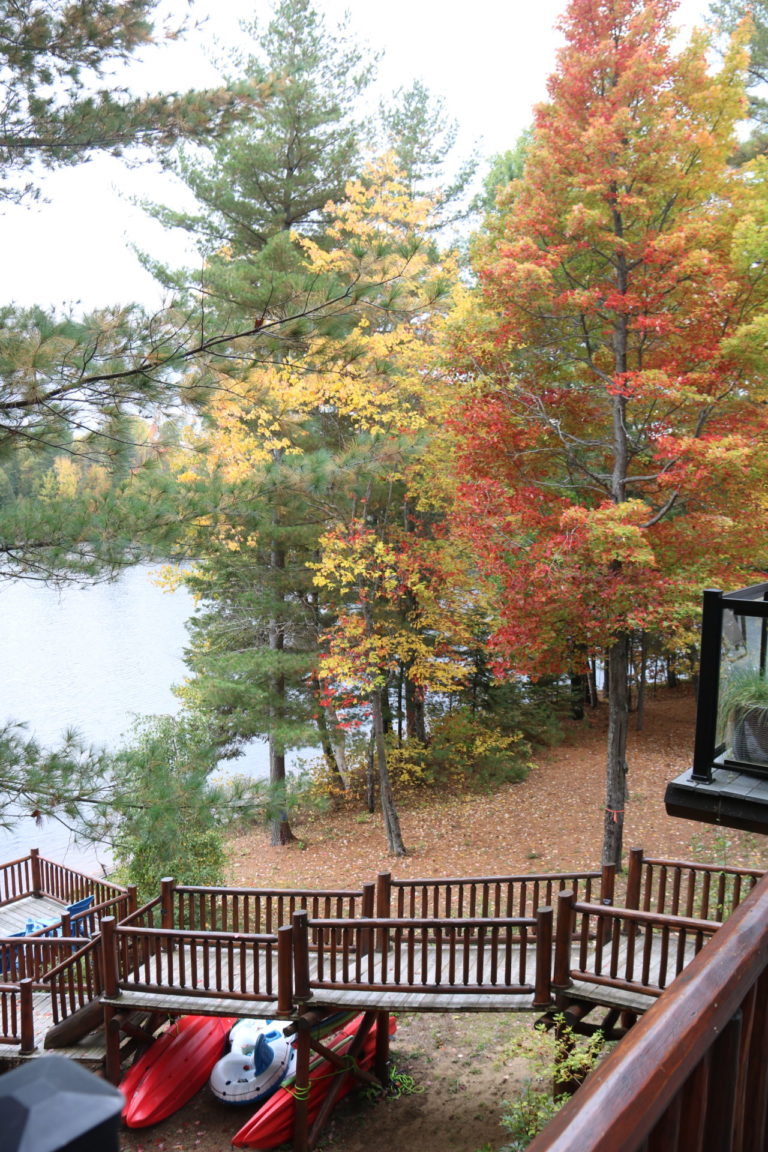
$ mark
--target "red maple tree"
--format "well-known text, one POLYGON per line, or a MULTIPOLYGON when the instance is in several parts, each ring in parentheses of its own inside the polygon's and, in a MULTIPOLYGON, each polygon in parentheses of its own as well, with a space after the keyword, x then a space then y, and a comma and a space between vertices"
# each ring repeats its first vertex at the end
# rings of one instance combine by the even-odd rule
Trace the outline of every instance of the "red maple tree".
POLYGON ((604 860, 620 864, 624 821, 630 637, 635 629, 662 631, 672 645, 689 635, 704 585, 749 577, 764 558, 761 546, 768 436, 764 383, 755 369, 755 345, 765 343, 759 319, 768 301, 765 261, 760 250, 764 196, 760 174, 734 173, 726 163, 734 145, 734 126, 743 113, 744 30, 715 76, 708 69, 705 40, 698 35, 679 55, 672 50, 674 0, 571 0, 562 24, 566 40, 549 86, 549 102, 539 107, 522 180, 510 186, 474 247, 480 291, 453 331, 453 362, 474 379, 475 391, 460 417, 463 464, 469 479, 463 486, 457 526, 476 542, 478 562, 498 579, 501 594, 496 649, 508 667, 528 675, 579 670, 589 653, 604 652, 609 704, 604 860))

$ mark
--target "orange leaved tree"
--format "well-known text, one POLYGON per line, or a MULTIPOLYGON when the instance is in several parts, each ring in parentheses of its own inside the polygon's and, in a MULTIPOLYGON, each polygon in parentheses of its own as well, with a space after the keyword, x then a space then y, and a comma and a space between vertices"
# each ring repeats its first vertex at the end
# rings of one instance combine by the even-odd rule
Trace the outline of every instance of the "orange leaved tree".
POLYGON ((715 76, 708 69, 705 40, 697 35, 678 55, 672 50, 674 0, 570 0, 563 23, 566 41, 549 86, 549 102, 538 108, 523 177, 505 193, 474 247, 479 289, 456 314, 452 353, 456 367, 473 378, 476 389, 457 422, 467 475, 457 525, 476 545, 479 564, 497 579, 501 593, 496 648, 506 666, 528 675, 579 670, 588 653, 605 652, 609 713, 603 859, 620 864, 624 820, 630 635, 637 629, 655 629, 677 639, 690 634, 703 585, 742 578, 760 566, 768 435, 765 375, 756 371, 754 353, 768 294, 762 238, 765 195, 762 173, 735 173, 726 166, 743 106, 744 30, 715 76))

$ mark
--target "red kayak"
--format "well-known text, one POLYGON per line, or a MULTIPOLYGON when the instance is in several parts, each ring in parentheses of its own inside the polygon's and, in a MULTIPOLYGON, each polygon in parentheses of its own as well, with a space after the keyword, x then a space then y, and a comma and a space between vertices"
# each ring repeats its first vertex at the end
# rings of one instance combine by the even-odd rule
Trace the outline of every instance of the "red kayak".
MULTIPOLYGON (((233 1146, 263 1149, 271 1149, 292 1139, 294 1110, 293 1077, 272 1095, 237 1133, 232 1140, 233 1146)), ((331 1062, 316 1054, 310 1063, 308 1109, 309 1124, 315 1120, 334 1077, 340 1074, 331 1062)), ((363 1016, 359 1015, 333 1037, 326 1046, 342 1056, 351 1046, 363 1016)), ((375 1022, 364 1041, 357 1059, 359 1066, 366 1069, 372 1065, 375 1054, 377 1026, 375 1022)), ((344 1080, 336 1100, 340 1099, 359 1083, 353 1075, 342 1073, 344 1080)), ((389 1016, 390 1035, 396 1031, 396 1018, 389 1016)))
POLYGON ((166 1119, 191 1099, 205 1084, 214 1066, 223 1053, 227 1036, 236 1019, 202 1016, 184 1016, 174 1022, 127 1072, 120 1085, 126 1101, 123 1113, 124 1122, 131 1128, 144 1127, 166 1119))

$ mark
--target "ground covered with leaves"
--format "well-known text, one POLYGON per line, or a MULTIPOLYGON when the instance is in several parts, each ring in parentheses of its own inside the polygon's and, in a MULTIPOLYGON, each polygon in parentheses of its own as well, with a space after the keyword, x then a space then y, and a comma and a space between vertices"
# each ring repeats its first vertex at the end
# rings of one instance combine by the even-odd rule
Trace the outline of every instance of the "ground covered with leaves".
MULTIPOLYGON (((230 880, 234 885, 352 887, 386 870, 398 877, 494 875, 591 868, 599 865, 602 834, 606 715, 603 707, 583 723, 568 726, 563 743, 537 754, 536 765, 526 780, 491 792, 409 799, 400 814, 408 856, 396 860, 387 855, 380 818, 346 809, 322 815, 305 815, 295 822, 296 843, 288 848, 269 848, 260 827, 230 843, 230 880)), ((533 1016, 436 1014, 402 1018, 392 1042, 393 1064, 402 1077, 400 1095, 378 1100, 350 1096, 336 1111, 321 1145, 330 1152, 391 1152, 392 1147, 423 1152, 470 1152, 501 1148, 509 1138, 501 1123, 505 1102, 516 1098, 536 1069, 530 1059, 533 1016)), ((655 696, 648 702, 644 732, 631 733, 625 847, 642 846, 649 855, 768 866, 768 853, 759 838, 666 817, 663 802, 665 783, 690 765, 693 743, 694 701, 689 693, 655 696)), ((241 1121, 240 1113, 219 1105, 205 1090, 177 1116, 151 1130, 123 1133, 122 1148, 135 1151, 194 1149, 200 1152, 225 1152, 241 1121)))

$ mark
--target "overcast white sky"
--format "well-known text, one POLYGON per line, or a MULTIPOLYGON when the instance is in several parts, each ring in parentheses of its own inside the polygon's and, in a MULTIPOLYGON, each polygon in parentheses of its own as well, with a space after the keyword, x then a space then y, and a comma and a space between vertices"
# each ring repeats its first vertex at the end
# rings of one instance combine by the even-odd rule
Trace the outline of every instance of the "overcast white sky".
MULTIPOLYGON (((385 91, 421 78, 434 93, 444 95, 450 114, 462 125, 460 148, 468 153, 476 143, 487 156, 511 146, 530 121, 532 106, 545 97, 546 80, 554 66, 558 37, 554 26, 567 0, 472 0, 461 4, 444 0, 315 0, 333 27, 346 10, 358 39, 385 53, 378 73, 385 91)), ((45 183, 50 202, 26 209, 8 209, 0 220, 0 244, 3 258, 0 300, 29 304, 59 304, 79 301, 87 307, 139 299, 150 304, 160 300, 157 290, 130 250, 130 237, 169 260, 183 262, 182 247, 129 203, 126 197, 145 194, 170 203, 175 190, 150 170, 128 171, 116 160, 101 160, 50 176, 45 183)), ((195 0, 192 12, 208 19, 203 33, 190 36, 186 43, 155 50, 141 74, 148 89, 199 87, 217 80, 205 54, 215 37, 228 44, 242 40, 238 21, 256 16, 261 25, 269 21, 270 0, 195 0)), ((701 21, 709 0, 681 0, 678 23, 686 27, 701 21)), ((186 11, 184 0, 168 0, 179 11, 186 11)))

